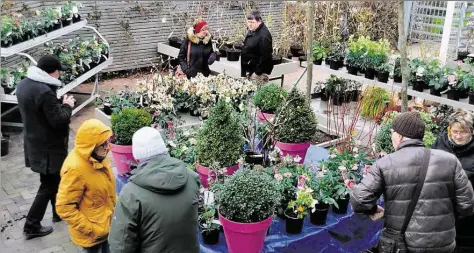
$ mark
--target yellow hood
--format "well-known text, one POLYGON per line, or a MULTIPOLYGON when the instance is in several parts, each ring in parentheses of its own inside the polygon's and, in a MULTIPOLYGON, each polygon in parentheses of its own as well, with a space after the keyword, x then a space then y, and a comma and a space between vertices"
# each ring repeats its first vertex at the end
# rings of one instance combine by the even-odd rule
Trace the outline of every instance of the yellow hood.
MULTIPOLYGON (((83 122, 78 131, 75 138, 75 147, 73 151, 77 152, 81 157, 92 162, 94 166, 94 168, 98 169, 103 168, 105 164, 104 165, 100 163, 95 159, 91 157, 91 155, 95 147, 103 143, 112 136, 112 132, 111 128, 107 126, 99 120, 95 119, 90 119, 83 122)), ((107 159, 104 160, 106 163, 107 159)))

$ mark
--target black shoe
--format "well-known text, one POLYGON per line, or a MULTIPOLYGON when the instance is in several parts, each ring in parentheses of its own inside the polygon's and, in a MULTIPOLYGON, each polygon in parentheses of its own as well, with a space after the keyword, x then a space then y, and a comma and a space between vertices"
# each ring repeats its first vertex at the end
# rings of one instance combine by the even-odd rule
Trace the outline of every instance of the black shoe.
POLYGON ((57 215, 53 215, 52 221, 55 223, 60 222, 62 221, 61 217, 60 217, 57 215))
POLYGON ((24 231, 25 239, 28 240, 38 237, 42 237, 47 235, 53 232, 53 228, 50 226, 44 226, 46 227, 41 227, 40 229, 32 231, 24 231))

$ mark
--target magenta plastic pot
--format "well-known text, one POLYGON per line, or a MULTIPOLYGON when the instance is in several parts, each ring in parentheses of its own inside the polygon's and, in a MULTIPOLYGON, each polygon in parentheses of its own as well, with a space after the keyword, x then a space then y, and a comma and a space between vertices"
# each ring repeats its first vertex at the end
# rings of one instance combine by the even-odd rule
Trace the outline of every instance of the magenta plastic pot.
POLYGON ((224 217, 219 213, 219 220, 221 223, 224 231, 229 253, 261 253, 266 235, 269 227, 271 225, 273 217, 271 216, 265 220, 259 222, 251 223, 242 223, 234 222, 229 220, 224 217))
POLYGON ((257 110, 257 116, 260 122, 265 123, 267 123, 267 119, 269 121, 275 117, 275 114, 272 114, 264 113, 259 110, 258 112, 257 110))
MULTIPOLYGON (((216 177, 215 173, 210 168, 203 166, 199 164, 196 164, 196 169, 200 177, 201 182, 204 188, 208 188, 209 186, 209 177, 211 177, 213 179, 217 178, 216 177)), ((226 173, 227 175, 231 175, 235 173, 239 168, 239 166, 238 164, 227 168, 226 167, 227 172, 226 173)))
POLYGON ((277 147, 282 151, 283 155, 284 156, 289 155, 293 157, 299 156, 301 159, 299 163, 303 165, 307 151, 308 150, 310 146, 310 142, 306 143, 285 143, 277 141, 275 145, 277 147))
POLYGON ((131 171, 130 166, 130 165, 135 163, 136 162, 133 156, 132 147, 131 145, 127 146, 111 144, 111 151, 117 171, 119 175, 123 175, 131 171))

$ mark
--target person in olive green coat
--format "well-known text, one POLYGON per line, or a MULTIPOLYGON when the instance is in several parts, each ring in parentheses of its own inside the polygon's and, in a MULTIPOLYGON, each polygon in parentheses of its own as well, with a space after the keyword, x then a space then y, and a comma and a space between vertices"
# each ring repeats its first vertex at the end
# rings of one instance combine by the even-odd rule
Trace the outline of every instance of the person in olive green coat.
POLYGON ((135 133, 132 140, 132 148, 134 157, 139 163, 138 168, 133 171, 129 181, 123 188, 116 205, 109 236, 110 252, 119 253, 199 253, 200 249, 198 238, 198 205, 200 184, 198 175, 186 167, 184 162, 169 156, 164 142, 158 130, 150 127, 144 127, 135 133))

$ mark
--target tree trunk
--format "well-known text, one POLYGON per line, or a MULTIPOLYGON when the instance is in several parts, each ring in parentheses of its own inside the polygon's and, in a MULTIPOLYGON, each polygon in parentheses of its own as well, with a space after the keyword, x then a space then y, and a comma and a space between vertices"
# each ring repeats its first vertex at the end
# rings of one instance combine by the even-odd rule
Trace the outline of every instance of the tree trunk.
POLYGON ((306 91, 306 95, 310 100, 311 98, 312 77, 313 75, 313 63, 312 46, 313 42, 314 26, 314 1, 312 0, 313 1, 308 1, 307 17, 308 23, 308 31, 307 52, 307 74, 306 91))
POLYGON ((399 1, 398 12, 398 27, 400 46, 400 57, 401 71, 402 79, 401 98, 402 102, 401 107, 402 112, 408 112, 408 98, 407 94, 409 73, 407 58, 407 38, 405 33, 404 20, 404 1, 399 1))

